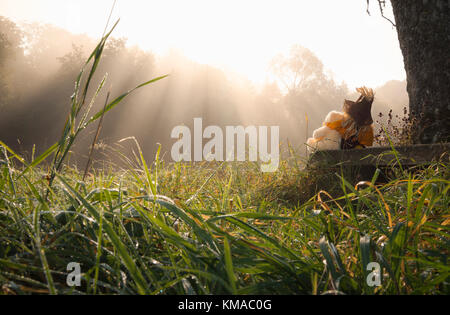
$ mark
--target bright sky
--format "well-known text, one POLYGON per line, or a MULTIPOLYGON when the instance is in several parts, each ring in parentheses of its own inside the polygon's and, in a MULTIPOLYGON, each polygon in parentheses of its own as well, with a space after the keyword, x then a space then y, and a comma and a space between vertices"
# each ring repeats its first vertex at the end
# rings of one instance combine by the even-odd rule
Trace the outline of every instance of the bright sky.
MULTIPOLYGON (((264 83, 268 78, 268 63, 278 53, 287 53, 292 45, 299 44, 312 50, 323 62, 326 68, 331 71, 338 82, 344 81, 352 88, 363 85, 376 87, 390 80, 402 80, 406 77, 396 32, 388 21, 381 19, 376 1, 372 0, 371 10, 372 16, 367 16, 365 0, 187 0, 118 0, 113 16, 114 21, 120 17, 121 21, 113 36, 127 37, 130 45, 137 44, 144 49, 163 54, 171 49, 177 49, 194 61, 209 64, 244 75, 256 83, 264 83)), ((113 0, 1 0, 0 5, 0 14, 16 21, 37 21, 54 24, 76 33, 85 33, 98 39, 103 31, 113 0)), ((392 16, 391 9, 387 8, 387 15, 392 16)))

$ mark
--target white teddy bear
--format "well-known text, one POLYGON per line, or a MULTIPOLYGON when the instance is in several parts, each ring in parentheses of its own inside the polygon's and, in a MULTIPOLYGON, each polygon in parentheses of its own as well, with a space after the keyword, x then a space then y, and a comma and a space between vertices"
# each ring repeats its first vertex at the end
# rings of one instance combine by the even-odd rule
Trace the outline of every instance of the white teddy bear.
POLYGON ((340 120, 344 119, 344 114, 336 111, 331 111, 327 116, 324 123, 324 126, 314 131, 313 138, 308 139, 307 144, 310 150, 314 151, 317 150, 337 150, 341 148, 341 143, 342 139, 341 134, 337 131, 326 126, 327 123, 331 123, 340 120))

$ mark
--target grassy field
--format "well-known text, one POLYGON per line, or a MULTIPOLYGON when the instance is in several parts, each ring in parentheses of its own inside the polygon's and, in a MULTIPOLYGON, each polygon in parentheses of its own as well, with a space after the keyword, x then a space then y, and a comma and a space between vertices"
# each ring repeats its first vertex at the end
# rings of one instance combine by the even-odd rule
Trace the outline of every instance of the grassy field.
POLYGON ((449 204, 449 166, 444 164, 435 164, 418 172, 398 171, 394 180, 380 186, 365 181, 355 185, 337 174, 301 169, 293 158, 283 162, 278 173, 262 174, 257 165, 251 163, 216 165, 165 164, 159 161, 148 166, 138 159, 128 169, 95 171, 83 182, 79 170, 64 167, 57 176, 50 191, 47 172, 38 167, 27 170, 15 168, 11 159, 3 160, 0 169, 0 281, 2 294, 54 293, 127 294, 320 294, 329 293, 362 294, 448 294, 449 204), (367 286, 367 264, 377 261, 382 268, 381 287, 367 286), (72 288, 67 285, 67 267, 70 262, 80 263, 82 274, 81 286, 72 288))
MULTIPOLYGON (((144 159, 136 142, 136 154, 130 157, 117 152, 127 166, 120 169, 93 169, 84 180, 83 171, 67 166, 66 161, 80 132, 120 103, 132 90, 106 104, 103 110, 88 119, 97 92, 90 103, 86 101, 92 78, 101 57, 109 32, 93 52, 78 78, 68 117, 60 140, 40 156, 28 162, 0 141, 0 294, 449 294, 449 266, 447 260, 449 245, 449 162, 435 163, 423 169, 405 170, 398 165, 392 168, 393 177, 381 185, 377 180, 380 170, 364 182, 358 182, 344 172, 305 169, 303 160, 293 152, 281 164, 277 173, 263 174, 256 163, 212 164, 166 164, 158 157, 151 163, 144 159), (70 263, 78 263, 81 269, 81 285, 72 287, 67 284, 73 272, 67 268, 70 263), (380 286, 370 286, 367 280, 378 278, 367 267, 375 261, 380 267, 380 286)), ((164 78, 160 77, 144 83, 140 88, 164 78)), ((95 89, 100 92, 105 80, 95 89)))

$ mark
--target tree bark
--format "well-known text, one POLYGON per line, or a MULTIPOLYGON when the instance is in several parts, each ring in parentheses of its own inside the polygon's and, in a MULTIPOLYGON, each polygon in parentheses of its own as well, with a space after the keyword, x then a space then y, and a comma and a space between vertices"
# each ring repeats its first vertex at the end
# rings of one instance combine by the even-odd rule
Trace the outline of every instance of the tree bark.
POLYGON ((414 137, 417 143, 450 142, 450 58, 450 0, 416 0, 412 1, 398 0, 391 0, 397 28, 400 45, 404 58, 405 68, 407 76, 408 90, 410 101, 410 111, 413 118, 417 120, 417 126, 414 137))

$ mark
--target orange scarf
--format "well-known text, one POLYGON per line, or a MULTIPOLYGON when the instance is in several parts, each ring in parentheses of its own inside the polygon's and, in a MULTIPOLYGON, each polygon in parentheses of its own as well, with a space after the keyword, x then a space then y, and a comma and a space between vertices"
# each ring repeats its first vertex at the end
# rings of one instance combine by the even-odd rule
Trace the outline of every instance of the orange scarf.
POLYGON ((323 123, 324 125, 331 129, 338 131, 341 135, 344 141, 348 141, 354 138, 353 142, 358 142, 354 144, 356 148, 360 148, 369 147, 373 146, 374 140, 374 132, 373 125, 358 126, 352 118, 348 115, 344 113, 344 118, 336 121, 323 123))

